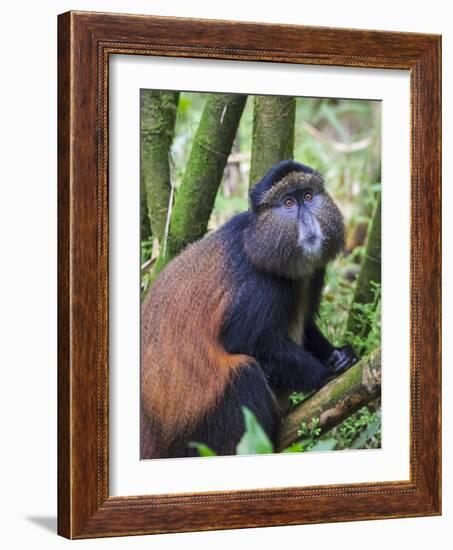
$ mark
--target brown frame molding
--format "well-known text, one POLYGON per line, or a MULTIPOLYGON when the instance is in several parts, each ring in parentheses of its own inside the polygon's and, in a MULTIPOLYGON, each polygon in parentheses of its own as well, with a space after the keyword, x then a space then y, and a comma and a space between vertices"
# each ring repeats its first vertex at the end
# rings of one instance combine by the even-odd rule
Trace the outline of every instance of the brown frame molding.
POLYGON ((436 35, 357 30, 82 12, 68 12, 58 17, 58 266, 58 531, 63 537, 78 538, 248 527, 434 515, 441 514, 441 381, 440 377, 441 209, 441 37, 436 35), (111 54, 130 54, 384 68, 410 70, 411 88, 411 481, 152 496, 109 497, 108 483, 108 61, 111 54))

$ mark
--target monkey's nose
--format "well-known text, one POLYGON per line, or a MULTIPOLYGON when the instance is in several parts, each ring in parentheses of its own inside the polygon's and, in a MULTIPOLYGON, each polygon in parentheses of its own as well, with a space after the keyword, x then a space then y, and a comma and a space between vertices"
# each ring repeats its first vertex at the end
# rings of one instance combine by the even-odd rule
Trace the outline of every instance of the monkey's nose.
POLYGON ((303 246, 306 245, 312 245, 316 244, 319 240, 320 239, 319 234, 318 234, 314 232, 310 232, 304 234, 300 236, 299 241, 299 245, 303 246))
POLYGON ((309 233, 311 234, 306 235, 303 241, 309 244, 313 244, 316 243, 319 238, 318 234, 314 233, 309 233))

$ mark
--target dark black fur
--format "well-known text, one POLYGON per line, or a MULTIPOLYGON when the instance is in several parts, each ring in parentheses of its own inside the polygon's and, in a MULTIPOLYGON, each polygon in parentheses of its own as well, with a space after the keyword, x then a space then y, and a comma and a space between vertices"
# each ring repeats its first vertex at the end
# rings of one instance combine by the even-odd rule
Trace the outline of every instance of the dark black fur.
POLYGON ((316 342, 309 353, 310 344, 303 347, 293 342, 286 333, 293 316, 299 290, 299 282, 276 276, 256 269, 243 250, 244 232, 254 216, 249 211, 234 218, 222 228, 222 237, 230 244, 229 255, 229 263, 237 291, 236 299, 226 317, 223 329, 223 344, 228 353, 243 353, 256 358, 274 390, 312 390, 321 387, 331 375, 330 371, 320 360, 329 358, 334 348, 315 328, 314 321, 321 295, 323 272, 316 272, 311 297, 311 332, 317 335, 316 342), (314 354, 319 354, 318 360, 314 354))

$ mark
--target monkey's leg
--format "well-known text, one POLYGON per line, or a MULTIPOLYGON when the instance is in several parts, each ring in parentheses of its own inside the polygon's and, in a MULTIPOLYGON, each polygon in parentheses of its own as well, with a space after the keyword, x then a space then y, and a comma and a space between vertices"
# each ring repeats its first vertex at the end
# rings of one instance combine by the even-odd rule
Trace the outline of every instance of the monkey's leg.
POLYGON ((276 342, 269 341, 265 349, 260 350, 260 355, 258 359, 269 379, 272 388, 279 391, 311 391, 319 388, 327 382, 331 376, 331 371, 319 360, 306 350, 288 338, 280 339, 276 342))
POLYGON ((206 413, 202 421, 189 432, 184 433, 183 441, 179 441, 169 452, 168 456, 198 456, 197 450, 186 445, 192 441, 206 444, 219 455, 234 455, 238 444, 245 430, 242 406, 249 408, 253 412, 272 441, 280 420, 280 415, 275 397, 267 382, 264 373, 258 365, 248 365, 239 368, 233 376, 227 387, 223 396, 214 409, 206 413))
POLYGON ((337 374, 347 369, 358 361, 349 345, 345 345, 336 349, 321 332, 316 325, 312 323, 305 328, 304 335, 304 346, 318 359, 322 362, 330 369, 332 373, 337 374))

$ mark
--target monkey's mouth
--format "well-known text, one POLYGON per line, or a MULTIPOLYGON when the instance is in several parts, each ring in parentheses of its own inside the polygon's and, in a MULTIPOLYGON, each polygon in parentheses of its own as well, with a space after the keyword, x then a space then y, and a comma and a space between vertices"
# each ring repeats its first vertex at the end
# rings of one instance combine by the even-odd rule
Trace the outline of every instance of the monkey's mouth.
POLYGON ((299 241, 299 247, 305 255, 310 256, 318 256, 322 251, 322 238, 317 234, 312 234, 306 236, 299 241))

